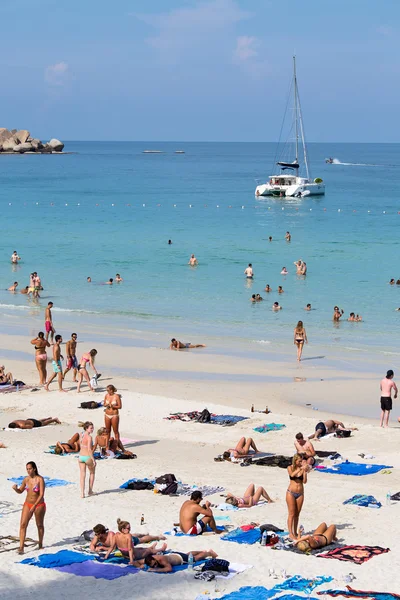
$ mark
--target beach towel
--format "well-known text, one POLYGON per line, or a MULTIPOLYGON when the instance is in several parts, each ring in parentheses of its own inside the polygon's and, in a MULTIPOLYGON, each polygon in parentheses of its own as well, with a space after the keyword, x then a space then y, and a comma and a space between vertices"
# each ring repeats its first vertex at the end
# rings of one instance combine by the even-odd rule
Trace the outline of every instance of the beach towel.
POLYGON ((280 430, 286 427, 286 425, 282 424, 268 423, 270 424, 266 424, 259 427, 253 428, 253 430, 260 433, 264 433, 272 431, 280 430))
POLYGON ((245 586, 229 594, 223 596, 218 600, 266 600, 271 596, 267 596, 268 591, 266 587, 258 586, 245 586))
POLYGON ((256 458, 252 460, 253 464, 261 466, 278 467, 286 469, 292 462, 293 458, 288 456, 278 455, 273 456, 263 457, 259 459, 256 458))
POLYGON ((203 496, 209 496, 214 494, 224 492, 225 488, 218 486, 198 486, 186 484, 179 484, 178 487, 177 494, 186 496, 190 496, 194 491, 198 491, 202 492, 203 496))
POLYGON ((63 567, 72 564, 95 560, 95 556, 89 554, 81 553, 69 550, 62 550, 52 554, 48 553, 44 553, 36 557, 23 559, 20 564, 35 566, 42 568, 48 568, 63 567))
POLYGON ((347 461, 328 468, 321 465, 315 466, 315 471, 323 473, 339 474, 346 475, 361 476, 373 474, 378 472, 381 470, 394 468, 390 466, 349 462, 347 461))
MULTIPOLYGON (((46 488, 62 486, 70 485, 74 483, 64 480, 58 479, 54 479, 47 477, 43 477, 43 478, 45 482, 46 488)), ((8 481, 12 481, 18 485, 22 485, 21 484, 23 480, 26 476, 19 476, 21 477, 12 478, 8 478, 8 481)))
POLYGON ((318 576, 314 578, 310 579, 304 578, 299 575, 295 575, 281 583, 274 586, 271 591, 275 591, 275 594, 286 590, 309 593, 317 587, 333 580, 333 577, 318 576))
MULTIPOLYGON (((211 421, 208 423, 215 424, 224 426, 229 425, 234 425, 239 422, 248 419, 248 417, 246 417, 235 415, 221 415, 211 414, 211 421)), ((193 421, 197 421, 201 415, 201 411, 193 411, 189 412, 172 413, 163 419, 170 420, 193 421)))
POLYGON ((102 564, 99 562, 93 561, 87 562, 75 563, 53 568, 59 572, 72 574, 78 576, 89 577, 93 577, 97 579, 113 580, 127 575, 139 573, 139 569, 132 566, 127 566, 123 567, 110 564, 102 564))
POLYGON ((360 565, 374 557, 390 551, 390 549, 377 546, 348 545, 340 548, 336 548, 327 552, 318 555, 319 558, 324 558, 337 559, 343 561, 348 561, 360 565))
POLYGON ((377 508, 381 508, 382 504, 375 499, 375 497, 368 495, 357 494, 343 502, 344 505, 351 504, 363 507, 377 508))
POLYGON ((316 450, 315 453, 316 456, 320 458, 328 458, 337 459, 341 457, 341 455, 336 451, 326 451, 316 450))
POLYGON ((329 595, 335 597, 339 596, 343 596, 349 598, 365 598, 373 600, 395 600, 400 599, 400 595, 392 593, 385 592, 365 591, 352 589, 351 586, 346 586, 348 591, 338 590, 325 590, 322 592, 316 592, 320 595, 329 595))
POLYGON ((240 527, 233 530, 222 536, 220 540, 225 541, 235 542, 239 544, 247 544, 251 545, 256 543, 260 541, 261 535, 259 528, 250 529, 244 532, 240 527))
POLYGON ((131 483, 139 481, 144 481, 152 484, 155 485, 155 479, 141 478, 134 478, 125 482, 118 487, 121 489, 129 489, 128 486, 131 483))

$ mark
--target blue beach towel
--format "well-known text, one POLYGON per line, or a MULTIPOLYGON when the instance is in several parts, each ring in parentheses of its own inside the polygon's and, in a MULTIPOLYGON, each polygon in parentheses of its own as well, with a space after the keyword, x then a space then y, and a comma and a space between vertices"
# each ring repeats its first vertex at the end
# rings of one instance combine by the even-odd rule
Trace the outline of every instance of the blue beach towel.
POLYGON ((271 431, 280 430, 286 427, 287 426, 283 424, 279 424, 271 423, 270 424, 266 424, 259 427, 253 428, 254 431, 261 433, 265 433, 271 431))
POLYGON ((363 507, 381 508, 382 504, 378 501, 377 501, 375 497, 368 495, 357 494, 342 503, 345 505, 351 504, 363 507))
MULTIPOLYGON (((54 479, 47 477, 43 477, 44 480, 47 488, 60 486, 64 486, 72 484, 74 482, 71 482, 59 479, 54 479)), ((26 476, 19 476, 21 477, 9 478, 8 477, 8 481, 11 481, 17 484, 17 485, 21 485, 22 482, 25 477, 26 476)))
POLYGON ((248 419, 248 417, 239 416, 235 415, 214 415, 216 416, 211 416, 211 423, 218 423, 228 421, 233 424, 234 423, 235 424, 244 420, 248 419))
POLYGON ((59 572, 72 574, 78 576, 89 577, 93 577, 97 579, 113 580, 127 575, 139 573, 139 569, 131 566, 122 567, 110 564, 102 564, 93 560, 92 562, 88 562, 76 563, 53 568, 59 572))
POLYGON ((362 476, 376 473, 384 469, 390 469, 394 467, 390 466, 360 463, 348 462, 343 462, 332 467, 326 468, 321 468, 321 466, 317 466, 314 470, 317 472, 335 474, 349 475, 358 476, 362 476))
MULTIPOLYGON (((333 580, 333 578, 321 576, 313 579, 307 579, 297 575, 296 575, 280 584, 275 585, 271 590, 261 586, 253 587, 248 586, 240 588, 240 589, 219 599, 220 600, 267 600, 275 596, 283 591, 310 592, 318 586, 333 580)), ((279 600, 304 600, 304 596, 300 596, 292 594, 287 594, 283 596, 279 596, 279 600)))
POLYGON ((261 533, 259 528, 251 529, 247 531, 243 531, 240 527, 221 537, 221 541, 226 541, 235 542, 241 544, 254 544, 260 540, 261 533))
POLYGON ((62 550, 53 554, 45 553, 33 558, 27 558, 20 561, 20 564, 35 566, 42 568, 49 568, 62 567, 73 564, 89 561, 93 561, 96 557, 93 555, 67 550, 62 550))
POLYGON ((268 596, 266 595, 268 591, 267 588, 260 586, 245 586, 229 594, 223 596, 218 600, 267 600, 268 596))
POLYGON ((371 598, 371 600, 396 600, 400 599, 400 595, 392 593, 384 592, 380 592, 361 590, 356 590, 347 585, 347 590, 326 590, 317 593, 320 595, 326 594, 334 597, 341 596, 349 598, 371 598))
POLYGON ((317 587, 325 583, 327 583, 333 580, 333 577, 329 576, 327 577, 323 576, 319 576, 312 579, 304 578, 298 575, 295 575, 282 583, 274 586, 271 591, 275 591, 275 594, 287 590, 301 592, 306 592, 314 590, 317 587))

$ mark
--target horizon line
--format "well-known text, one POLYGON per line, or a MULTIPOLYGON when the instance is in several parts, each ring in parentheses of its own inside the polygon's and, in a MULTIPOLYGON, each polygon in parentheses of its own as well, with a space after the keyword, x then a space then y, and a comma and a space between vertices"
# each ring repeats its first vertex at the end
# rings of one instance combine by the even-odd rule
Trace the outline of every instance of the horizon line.
MULTIPOLYGON (((186 144, 200 143, 211 144, 217 143, 232 144, 278 144, 283 142, 273 141, 243 141, 237 140, 233 141, 219 140, 188 140, 184 141, 180 140, 123 140, 111 139, 107 140, 93 139, 64 139, 63 143, 83 142, 92 143, 141 143, 152 144, 156 143, 165 144, 163 143, 186 144)), ((356 141, 327 141, 321 142, 311 141, 307 141, 307 145, 310 144, 384 144, 389 145, 400 144, 400 141, 396 142, 382 142, 370 141, 366 142, 356 141)))

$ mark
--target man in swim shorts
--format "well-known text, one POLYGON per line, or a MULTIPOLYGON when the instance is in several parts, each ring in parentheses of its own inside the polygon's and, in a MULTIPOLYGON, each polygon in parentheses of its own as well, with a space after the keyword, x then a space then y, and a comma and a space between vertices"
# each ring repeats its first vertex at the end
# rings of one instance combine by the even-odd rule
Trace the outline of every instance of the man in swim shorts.
POLYGON ((79 366, 76 355, 77 339, 77 334, 72 332, 71 336, 71 340, 68 341, 66 345, 66 349, 67 367, 64 372, 64 378, 69 371, 73 368, 73 382, 77 382, 77 371, 79 366))
POLYGON ((392 399, 391 394, 393 389, 394 393, 394 398, 397 399, 398 390, 396 385, 393 380, 394 374, 393 370, 388 370, 385 378, 382 379, 380 383, 381 396, 380 400, 381 408, 381 414, 380 427, 388 427, 389 416, 392 409, 392 399))
POLYGON ((55 331, 52 320, 52 314, 51 310, 53 306, 53 302, 50 301, 45 311, 45 328, 46 334, 45 338, 47 342, 50 334, 51 336, 51 342, 53 342, 54 335, 55 331))
POLYGON ((331 433, 333 433, 340 429, 344 429, 353 431, 358 429, 357 428, 345 427, 343 423, 339 421, 332 419, 323 422, 322 421, 317 424, 315 428, 315 433, 308 437, 308 439, 313 439, 318 440, 319 438, 331 433))
POLYGON ((61 361, 63 358, 61 354, 61 350, 60 346, 62 342, 62 335, 55 335, 55 343, 53 347, 53 358, 52 362, 53 374, 49 380, 44 387, 46 391, 49 391, 49 386, 53 380, 57 377, 59 387, 59 391, 66 392, 62 387, 63 377, 62 365, 61 361))
POLYGON ((33 429, 33 428, 46 426, 53 423, 62 424, 58 418, 49 417, 38 420, 32 418, 24 420, 14 420, 13 422, 9 423, 8 427, 12 429, 16 428, 19 429, 33 429))
POLYGON ((314 466, 316 461, 315 458, 315 450, 312 444, 308 439, 304 440, 304 435, 300 432, 296 434, 294 443, 297 453, 305 455, 305 460, 309 466, 314 466))
POLYGON ((172 350, 191 349, 196 348, 207 347, 203 344, 196 344, 194 345, 190 343, 182 343, 181 341, 177 340, 174 338, 172 338, 171 341, 169 348, 172 350))
POLYGON ((248 279, 253 279, 254 275, 252 265, 253 264, 249 263, 247 268, 245 269, 244 273, 248 279))
POLYGON ((201 535, 206 530, 207 525, 217 534, 223 533, 217 529, 217 528, 211 508, 210 509, 211 503, 206 501, 203 506, 199 505, 203 498, 202 492, 198 491, 194 491, 191 495, 190 500, 186 500, 180 509, 179 520, 180 527, 183 533, 191 535, 201 535), (198 515, 203 515, 203 517, 198 520, 198 515))
POLYGON ((11 263, 14 264, 18 264, 18 261, 22 259, 21 258, 18 254, 15 250, 11 256, 11 263))

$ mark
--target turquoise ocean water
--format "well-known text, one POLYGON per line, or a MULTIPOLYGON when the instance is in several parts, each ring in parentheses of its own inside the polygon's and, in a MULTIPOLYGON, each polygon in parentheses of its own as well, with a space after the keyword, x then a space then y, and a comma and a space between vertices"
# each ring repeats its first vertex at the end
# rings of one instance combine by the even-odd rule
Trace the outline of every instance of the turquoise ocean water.
POLYGON ((400 144, 309 144, 312 177, 322 177, 326 184, 326 196, 303 199, 254 199, 256 178, 263 180, 271 174, 276 145, 267 143, 114 143, 68 142, 65 149, 77 153, 59 156, 0 156, 0 196, 2 220, 0 271, 0 317, 6 326, 21 330, 43 327, 43 308, 51 298, 55 305, 55 319, 64 317, 72 323, 106 324, 111 327, 159 333, 166 345, 171 335, 187 341, 207 341, 211 336, 240 347, 239 339, 253 344, 255 353, 265 345, 292 350, 292 331, 298 319, 304 320, 310 341, 328 349, 398 353, 400 286, 388 286, 389 278, 400 278, 399 248, 400 204, 400 144), (39 271, 45 290, 37 308, 22 295, 4 291, 14 281, 25 287, 33 270, 39 271), (365 322, 332 324, 333 305, 337 304, 344 309, 347 317, 351 310, 362 315, 365 322), (293 261, 301 258, 308 263, 307 278, 296 277, 293 261), (118 272, 123 276, 123 284, 110 286, 100 285, 118 272), (15 248, 24 259, 15 270, 10 263, 10 255, 15 248), (250 261, 256 276, 250 285, 242 273, 250 261), (265 302, 251 306, 250 295, 260 292, 265 302), (346 164, 325 165, 324 158, 331 155, 346 164), (192 252, 200 263, 195 269, 186 265, 192 252), (274 314, 270 306, 278 299, 284 310, 274 314), (148 148, 162 150, 164 154, 142 154, 148 148), (269 294, 262 293, 267 282, 275 291, 269 294), (290 244, 283 239, 287 229, 293 236, 290 244), (308 313, 302 309, 309 301, 315 309, 308 313), (277 285, 284 287, 284 294, 278 297, 277 285), (279 275, 285 265, 290 275, 279 275), (86 276, 92 276, 93 284, 86 284, 86 276), (176 149, 184 149, 186 154, 174 154, 176 149))

